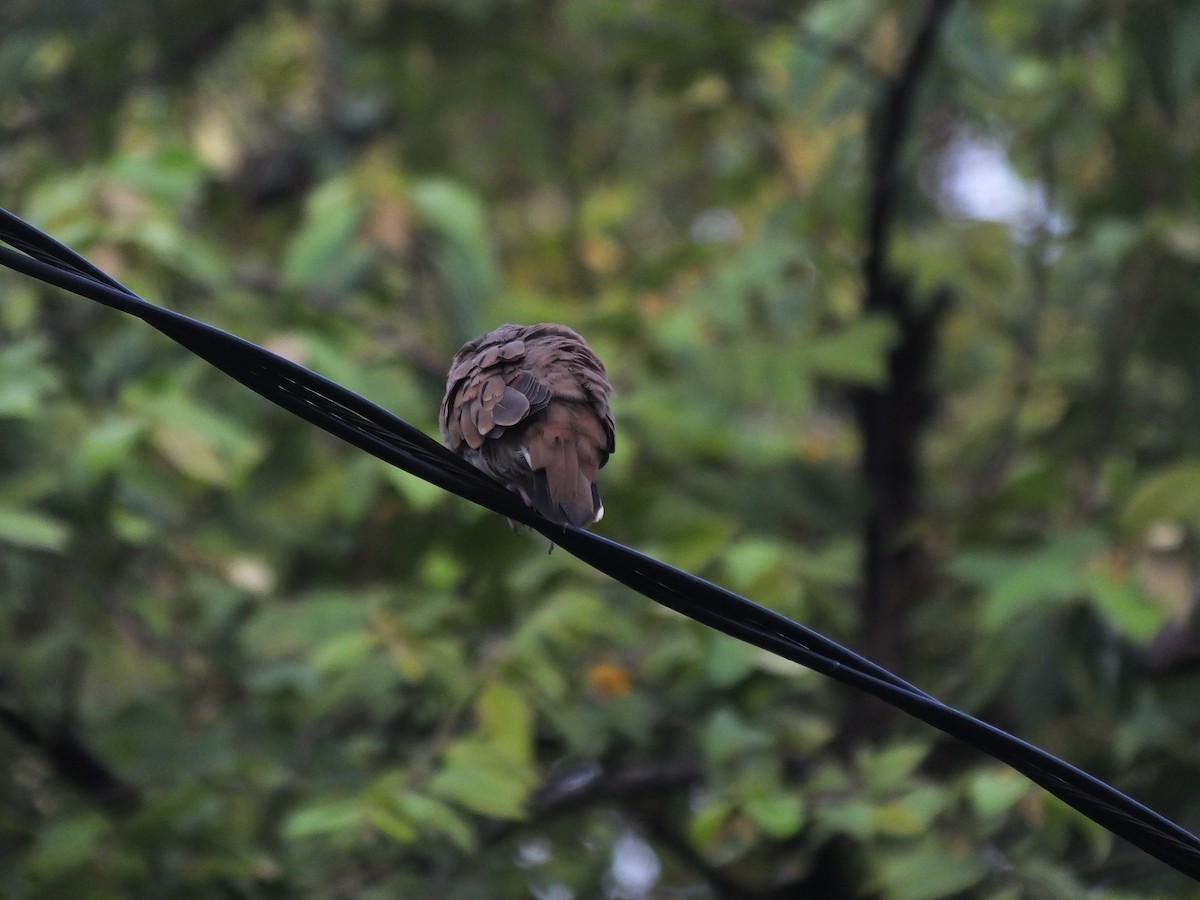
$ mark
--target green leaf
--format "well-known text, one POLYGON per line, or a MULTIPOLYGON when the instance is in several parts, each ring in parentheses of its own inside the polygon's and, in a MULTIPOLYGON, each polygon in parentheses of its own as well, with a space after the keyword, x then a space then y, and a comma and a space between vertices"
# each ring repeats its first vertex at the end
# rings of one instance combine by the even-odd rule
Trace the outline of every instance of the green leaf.
POLYGON ((739 591, 749 591, 763 578, 781 566, 786 558, 787 549, 783 542, 759 537, 752 537, 737 541, 727 551, 723 563, 729 575, 730 587, 739 591))
POLYGON ((477 849, 478 841, 474 828, 448 804, 424 794, 408 791, 397 800, 398 806, 408 820, 419 824, 423 830, 432 830, 444 835, 461 850, 467 853, 473 852, 477 849))
POLYGON ((751 727, 746 723, 732 710, 724 706, 710 716, 704 731, 703 742, 706 757, 712 764, 728 761, 744 753, 767 749, 773 745, 773 737, 764 730, 751 727))
POLYGON ((949 791, 944 788, 930 786, 911 789, 895 800, 878 806, 874 812, 874 833, 896 837, 914 837, 928 831, 937 816, 946 808, 950 801, 949 791))
POLYGON ((1081 530, 1051 537, 1043 546, 1026 553, 971 553, 962 555, 951 565, 955 573, 984 587, 985 592, 980 624, 985 630, 994 631, 1003 627, 1019 616, 1084 598, 1088 591, 1088 563, 1107 543, 1097 531, 1081 530))
POLYGON ((798 793, 779 790, 773 793, 757 796, 743 802, 743 808, 748 816, 770 837, 781 839, 792 837, 803 827, 805 820, 806 806, 802 796, 798 793))
POLYGON ((155 426, 151 433, 151 439, 155 447, 175 469, 197 481, 211 485, 222 485, 231 479, 232 471, 215 447, 208 434, 200 428, 186 423, 173 423, 155 426))
POLYGON ((131 401, 150 421, 150 438, 155 448, 181 473, 209 486, 223 486, 239 480, 263 457, 266 447, 264 438, 248 427, 179 393, 148 396, 133 396, 131 401))
POLYGON ((61 552, 65 547, 70 537, 70 530, 68 526, 57 520, 42 513, 0 504, 0 542, 27 549, 61 552))
POLYGON ((491 682, 485 686, 476 703, 476 711, 480 724, 480 733, 507 759, 521 766, 530 766, 533 761, 533 712, 525 698, 512 686, 499 682, 491 682))
MULTIPOLYGON (((1024 889, 1020 896, 1022 900, 1030 896, 1054 898, 1054 900, 1095 900, 1096 892, 1094 888, 1084 886, 1076 875, 1056 860, 1049 860, 1030 857, 1020 862, 1016 869, 1024 889)), ((1138 891, 1127 894, 1118 893, 1111 900, 1143 900, 1145 893, 1138 891)))
POLYGON ((115 509, 112 514, 111 521, 113 532, 122 540, 133 545, 142 545, 150 542, 157 536, 161 536, 160 529, 151 519, 131 513, 125 510, 115 509))
POLYGON ((139 420, 121 417, 107 417, 88 430, 79 444, 76 457, 80 466, 91 478, 106 473, 120 466, 129 456, 146 431, 145 423, 139 420))
POLYGON ((189 202, 202 186, 206 172, 193 147, 184 141, 173 142, 169 141, 155 147, 151 153, 120 153, 110 162, 109 169, 113 175, 136 186, 145 193, 169 206, 177 206, 189 202))
POLYGON ((139 221, 130 236, 132 240, 149 251, 162 263, 172 267, 179 272, 200 282, 208 284, 217 284, 225 277, 226 269, 223 257, 201 237, 185 229, 174 221, 151 220, 139 221))
POLYGON ((901 802, 879 805, 873 812, 873 833, 895 837, 912 837, 921 833, 928 823, 901 802))
POLYGON ((477 195, 463 184, 448 178, 427 178, 416 183, 412 190, 413 206, 426 222, 457 242, 471 247, 480 248, 487 246, 488 242, 485 208, 477 195))
POLYGON ((872 805, 858 799, 843 799, 842 801, 814 807, 813 818, 820 823, 825 831, 835 834, 843 834, 862 841, 873 835, 876 823, 876 811, 872 805))
POLYGON ((543 643, 567 649, 577 644, 582 637, 609 633, 613 627, 613 617, 602 602, 594 595, 577 590, 559 592, 550 597, 520 623, 511 640, 512 645, 520 654, 530 652, 543 643))
POLYGON ((1006 814, 1032 789, 1028 780, 1009 769, 988 769, 971 775, 967 785, 967 795, 977 816, 985 820, 997 818, 1006 814))
POLYGON ((865 27, 878 9, 868 0, 826 0, 807 7, 804 14, 806 26, 811 32, 831 41, 848 39, 857 31, 865 27))
POLYGON ((242 639, 257 657, 279 657, 299 651, 307 652, 339 635, 362 635, 366 627, 367 611, 361 597, 352 591, 328 591, 306 595, 290 602, 269 602, 256 607, 256 612, 241 632, 242 639))
POLYGON ((895 324, 882 317, 874 316, 861 319, 832 334, 823 336, 806 345, 801 352, 803 360, 814 374, 866 385, 881 385, 887 376, 888 352, 896 338, 895 324))
POLYGON ((375 650, 376 642, 372 635, 364 631, 353 630, 337 633, 320 642, 312 655, 311 662, 314 669, 321 672, 342 670, 360 665, 375 650))
POLYGON ((66 872, 98 862, 94 857, 101 839, 110 831, 112 827, 99 812, 84 812, 45 824, 37 833, 37 839, 28 860, 33 870, 60 877, 66 872))
POLYGON ((712 638, 710 651, 705 658, 704 665, 709 682, 719 688, 728 688, 742 680, 754 670, 757 653, 755 649, 744 643, 719 635, 712 638))
POLYGON ((431 777, 426 787, 427 792, 455 802, 465 808, 482 815, 503 819, 518 820, 525 817, 525 804, 536 783, 536 774, 532 769, 521 766, 497 751, 497 747, 493 743, 475 738, 465 738, 451 745, 443 756, 443 767, 431 777))
POLYGON ((988 867, 981 859, 964 858, 941 847, 910 848, 902 853, 888 854, 882 858, 873 881, 884 891, 889 900, 936 900, 957 895, 982 881, 988 875, 988 867))
POLYGON ((392 839, 400 843, 409 843, 417 839, 420 835, 420 831, 410 818, 401 816, 388 809, 376 807, 369 810, 366 817, 370 823, 392 839))
POLYGON ((889 746, 879 750, 864 751, 857 756, 857 767, 867 779, 871 790, 876 795, 901 788, 909 784, 916 769, 929 752, 929 745, 919 742, 906 742, 889 746))
POLYGON ((14 343, 0 349, 0 418, 28 418, 38 415, 44 410, 47 395, 58 388, 58 377, 55 370, 46 359, 46 345, 44 340, 37 338, 14 343))
POLYGON ((320 801, 302 807, 289 814, 283 824, 283 835, 292 840, 298 840, 335 834, 343 834, 359 831, 369 819, 362 803, 354 798, 341 800, 320 801))
POLYGON ((1093 606, 1124 634, 1136 642, 1149 642, 1169 619, 1168 610, 1154 603, 1134 578, 1123 576, 1101 569, 1094 569, 1088 573, 1089 597, 1093 606))
POLYGON ((290 288, 332 290, 344 287, 362 271, 368 259, 366 250, 356 244, 356 238, 365 214, 365 207, 347 178, 335 178, 318 187, 308 198, 303 226, 294 235, 287 249, 282 266, 284 283, 290 288))
POLYGON ((734 807, 730 802, 723 800, 716 800, 704 804, 693 814, 689 826, 689 835, 692 842, 701 847, 707 847, 716 841, 721 830, 732 813, 734 807))
POLYGON ((468 332, 476 331, 475 312, 479 304, 496 293, 499 287, 500 277, 488 231, 484 206, 478 195, 461 183, 444 177, 420 180, 412 190, 413 207, 429 227, 440 233, 444 241, 437 254, 438 271, 446 287, 454 318, 468 332))
POLYGON ((1142 753, 1148 750, 1162 750, 1169 746, 1174 739, 1174 724, 1171 715, 1163 708, 1160 696, 1151 686, 1145 685, 1138 691, 1131 711, 1117 728, 1112 741, 1114 759, 1124 769, 1130 768, 1142 753))
POLYGON ((1154 525, 1165 522, 1179 522, 1200 527, 1200 462, 1187 462, 1172 466, 1145 479, 1126 503, 1121 518, 1122 525, 1130 533, 1141 534, 1154 525))

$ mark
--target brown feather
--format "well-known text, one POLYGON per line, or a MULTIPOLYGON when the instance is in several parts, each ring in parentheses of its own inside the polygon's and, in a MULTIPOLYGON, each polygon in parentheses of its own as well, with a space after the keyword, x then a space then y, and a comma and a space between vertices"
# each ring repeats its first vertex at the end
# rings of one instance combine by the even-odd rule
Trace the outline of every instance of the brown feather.
POLYGON ((585 527, 604 513, 595 484, 598 471, 615 449, 615 423, 609 402, 612 391, 603 365, 578 334, 565 326, 546 323, 532 326, 505 325, 462 346, 452 362, 439 418, 442 435, 450 448, 521 495, 526 502, 551 521, 585 527))
POLYGON ((515 425, 526 416, 530 408, 530 401, 523 393, 511 387, 506 387, 504 392, 493 408, 493 418, 496 424, 503 426, 515 425))

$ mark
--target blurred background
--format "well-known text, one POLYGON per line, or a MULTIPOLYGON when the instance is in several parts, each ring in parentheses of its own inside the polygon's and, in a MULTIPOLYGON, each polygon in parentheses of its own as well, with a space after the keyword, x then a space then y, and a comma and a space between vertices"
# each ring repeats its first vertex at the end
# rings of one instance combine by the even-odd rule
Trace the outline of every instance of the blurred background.
MULTIPOLYGON (((1188 2, 760 0, 277 0, 5 0, 0 22, 0 204, 64 241, 147 298, 262 344, 364 394, 432 433, 450 356, 464 340, 504 322, 564 321, 586 335, 616 383, 617 452, 601 476, 607 516, 595 530, 721 583, 866 653, 918 685, 1087 769, 1194 830, 1200 827, 1200 638, 1193 629, 1200 518, 1200 5, 1188 2)), ((668 613, 486 512, 392 469, 274 408, 139 322, 4 270, 0 275, 0 894, 6 897, 895 898, 1183 897, 1191 883, 982 755, 825 679, 668 613)))

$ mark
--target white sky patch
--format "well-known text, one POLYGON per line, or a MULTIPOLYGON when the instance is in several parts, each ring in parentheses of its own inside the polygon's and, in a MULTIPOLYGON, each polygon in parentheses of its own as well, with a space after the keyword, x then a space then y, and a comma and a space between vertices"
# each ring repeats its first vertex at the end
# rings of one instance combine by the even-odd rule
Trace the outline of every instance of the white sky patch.
POLYGON ((744 235, 744 230, 738 217, 732 210, 722 207, 713 207, 705 210, 696 216, 690 227, 690 234, 693 241, 699 244, 718 244, 737 243, 744 235))
POLYGON ((649 844, 633 833, 627 831, 618 840, 613 850, 609 874, 612 881, 612 889, 608 896, 616 898, 643 898, 657 882, 661 874, 661 865, 656 854, 649 844))
POLYGON ((543 837, 527 839, 521 843, 518 849, 517 860, 519 865, 523 867, 534 867, 543 865, 551 860, 553 855, 550 842, 543 837))
POLYGON ((939 162, 937 192, 940 205, 949 213, 974 220, 1000 222, 1012 226, 1019 239, 1028 239, 1035 231, 1044 230, 1053 235, 1062 235, 1067 229, 1067 222, 1050 208, 1044 188, 1040 185, 1023 179, 1010 164, 1004 145, 998 139, 969 134, 955 139, 944 150, 939 162))

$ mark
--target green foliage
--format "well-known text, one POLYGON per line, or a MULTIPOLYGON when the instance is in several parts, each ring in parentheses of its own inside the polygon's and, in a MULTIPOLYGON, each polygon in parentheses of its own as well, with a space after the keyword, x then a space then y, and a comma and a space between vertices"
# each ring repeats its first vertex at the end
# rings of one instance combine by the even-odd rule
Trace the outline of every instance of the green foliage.
MULTIPOLYGON (((3 271, 0 278, 0 834, 0 896, 460 897, 875 896, 887 899, 1183 896, 1181 879, 998 765, 898 716, 867 742, 850 725, 849 693, 820 677, 655 607, 491 515, 378 463, 264 403, 136 321, 3 271), (131 805, 37 747, 70 734, 139 798, 131 805)), ((288 6, 173 0, 148 17, 143 4, 15 3, 0 30, 0 159, 6 206, 71 245, 148 298, 243 335, 367 395, 432 433, 449 358, 462 341, 504 321, 564 320, 588 335, 617 384, 618 451, 600 478, 608 514, 598 530, 710 578, 858 647, 864 515, 873 507, 860 474, 856 392, 887 384, 900 328, 862 305, 875 107, 917 33, 920 5, 861 0, 784 4, 696 2, 328 2, 288 6)), ((941 286, 954 292, 929 379, 935 412, 919 444, 921 516, 898 527, 920 539, 929 589, 906 606, 891 647, 902 676, 1083 766, 1189 826, 1200 824, 1195 666, 1170 646, 1190 647, 1200 550, 1199 165, 1200 12, 1184 0, 1105 4, 958 3, 946 23, 903 150, 891 253, 919 308, 941 286), (1037 202, 1015 214, 965 208, 946 196, 947 153, 962 141, 996 147, 1037 202)))

